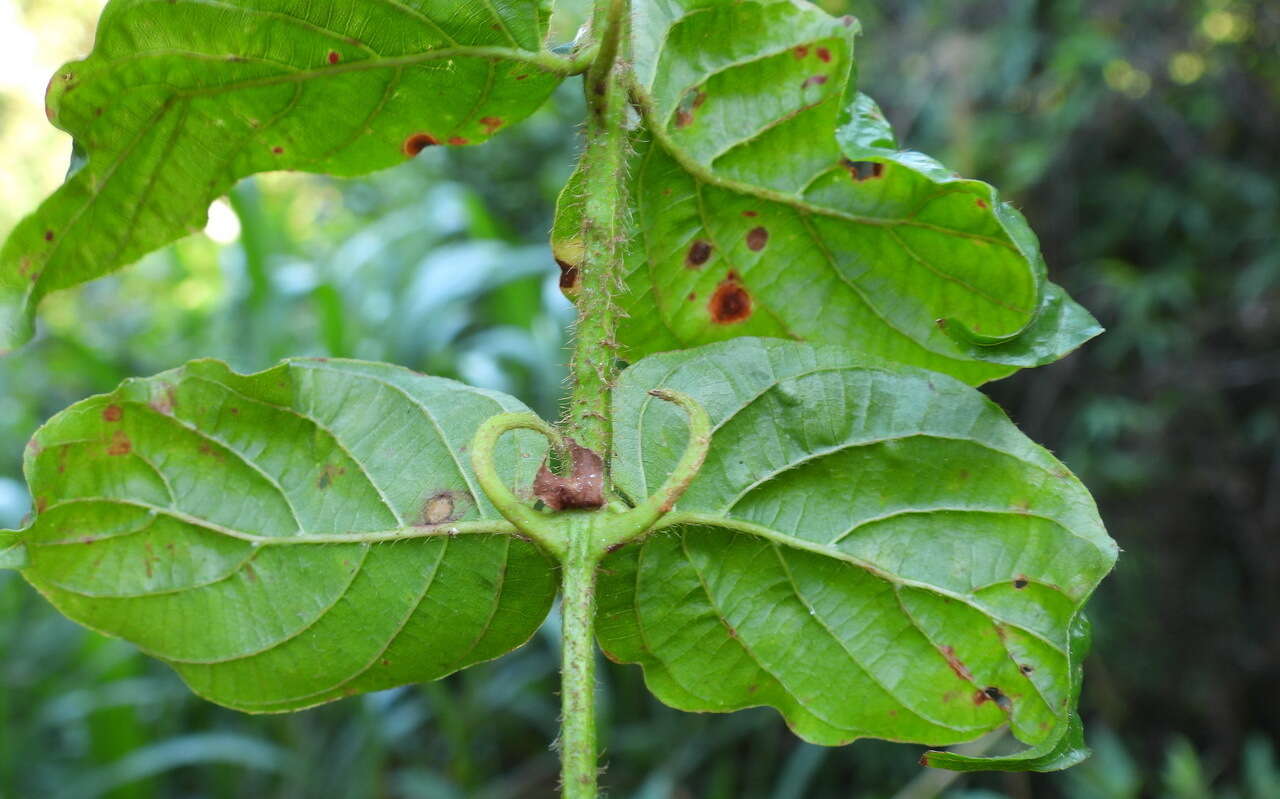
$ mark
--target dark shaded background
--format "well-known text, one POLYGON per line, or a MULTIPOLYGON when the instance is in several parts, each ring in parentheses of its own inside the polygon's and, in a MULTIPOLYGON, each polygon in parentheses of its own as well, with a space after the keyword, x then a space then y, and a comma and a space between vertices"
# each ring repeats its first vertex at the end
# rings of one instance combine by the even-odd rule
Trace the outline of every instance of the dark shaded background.
MULTIPOLYGON (((1228 0, 918 0, 831 2, 827 8, 862 18, 862 85, 881 101, 907 144, 1001 187, 1038 229, 1053 274, 1110 329, 1078 355, 987 387, 1027 433, 1056 451, 1093 489, 1125 557, 1090 607, 1096 634, 1082 705, 1097 756, 1064 776, 976 775, 944 787, 918 775, 918 748, 865 741, 836 751, 799 744, 769 710, 714 717, 678 714, 648 698, 635 668, 608 666, 603 671, 610 795, 629 797, 928 797, 1135 797, 1278 799, 1280 787, 1280 297, 1280 2, 1228 0)), ((382 359, 516 393, 546 415, 556 414, 570 311, 558 294, 545 238, 555 192, 571 168, 580 102, 568 86, 549 110, 482 149, 426 153, 410 165, 357 182, 272 175, 238 187, 210 233, 235 242, 223 248, 196 236, 106 281, 48 303, 44 337, 0 366, 0 524, 16 524, 27 508, 18 465, 22 446, 40 420, 79 398, 200 355, 220 356, 241 370, 263 368, 284 355, 317 354, 382 359)), ((0 605, 0 797, 534 797, 551 795, 555 778, 556 654, 554 621, 521 652, 435 684, 354 699, 293 716, 245 717, 194 699, 165 667, 63 621, 14 575, 1 574, 0 605)), ((26 118, 4 113, 13 96, 0 95, 0 167, 16 171, 30 155, 13 143, 26 118)), ((48 13, 48 3, 7 1, 26 20, 48 13)), ((0 219, 10 225, 36 198, 11 198, 0 219)))

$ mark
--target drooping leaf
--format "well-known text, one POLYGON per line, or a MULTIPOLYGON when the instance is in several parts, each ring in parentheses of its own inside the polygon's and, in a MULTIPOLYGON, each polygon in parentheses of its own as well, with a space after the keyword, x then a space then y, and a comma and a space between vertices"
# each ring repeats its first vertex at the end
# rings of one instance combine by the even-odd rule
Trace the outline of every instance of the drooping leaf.
POLYGON ((764 339, 743 338, 644 359, 624 372, 615 396, 615 482, 626 495, 643 498, 669 473, 688 437, 680 412, 647 393, 657 387, 683 392, 703 404, 715 426, 707 461, 660 531, 606 559, 600 590, 599 641, 612 658, 642 665, 650 688, 666 703, 685 710, 727 711, 758 705, 777 707, 800 737, 830 745, 866 736, 939 745, 967 741, 1007 722, 1021 741, 1050 753, 1070 734, 1081 651, 1070 632, 1086 600, 1117 557, 1086 489, 1054 457, 1022 435, 996 406, 972 388, 942 375, 867 359, 842 348, 764 339))
MULTIPOLYGON (((974 384, 1059 358, 1101 331, 1094 319, 1047 279, 1036 239, 1022 216, 986 183, 961 178, 924 154, 899 150, 889 125, 869 97, 853 94, 853 41, 859 29, 853 18, 834 19, 813 5, 782 0, 670 2, 639 0, 633 5, 634 94, 644 123, 637 136, 630 188, 634 213, 622 306, 629 316, 618 333, 628 358, 750 334, 846 345, 880 357, 947 373, 974 384)), ((554 232, 556 255, 572 266, 580 224, 580 175, 566 188, 554 232)))
POLYGON ((229 0, 225 2, 112 0, 103 12, 93 54, 61 68, 50 83, 46 102, 49 120, 75 138, 78 165, 63 186, 17 226, 0 253, 0 352, 30 338, 35 307, 45 294, 102 276, 169 242, 203 228, 209 203, 246 175, 279 169, 352 176, 391 166, 434 144, 458 145, 481 142, 536 110, 563 77, 567 62, 543 49, 547 18, 545 0, 510 0, 506 2, 338 0, 326 3, 288 3, 277 0, 229 0))
MULTIPOLYGON (((25 468, 38 515, 19 536, 27 557, 22 574, 63 613, 87 627, 126 639, 171 664, 196 693, 225 706, 256 712, 294 710, 360 692, 430 680, 520 646, 540 625, 557 590, 552 561, 532 544, 517 538, 478 489, 464 450, 476 427, 492 414, 524 409, 510 397, 384 365, 347 361, 294 360, 246 377, 215 361, 197 361, 151 378, 126 381, 113 393, 79 402, 40 428, 28 449, 25 468)), ((494 463, 511 485, 529 485, 546 449, 537 434, 519 432, 503 439, 494 463)))

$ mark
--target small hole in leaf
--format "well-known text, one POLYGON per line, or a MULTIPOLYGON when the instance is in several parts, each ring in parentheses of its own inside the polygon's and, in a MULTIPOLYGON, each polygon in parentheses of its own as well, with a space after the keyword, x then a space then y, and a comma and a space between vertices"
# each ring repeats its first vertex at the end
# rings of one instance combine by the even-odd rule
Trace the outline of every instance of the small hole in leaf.
POLYGON ((849 173, 852 179, 859 182, 882 178, 884 173, 884 164, 878 162, 856 161, 848 159, 843 159, 841 164, 849 173))
POLYGON ((427 147, 438 145, 439 141, 434 137, 429 134, 420 132, 410 136, 405 140, 402 149, 406 156, 414 157, 427 147))

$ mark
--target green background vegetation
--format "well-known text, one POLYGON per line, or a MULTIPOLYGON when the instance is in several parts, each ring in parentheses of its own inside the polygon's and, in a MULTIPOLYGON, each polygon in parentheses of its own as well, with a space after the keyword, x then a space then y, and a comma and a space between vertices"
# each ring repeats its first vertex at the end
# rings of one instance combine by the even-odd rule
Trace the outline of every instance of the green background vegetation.
MULTIPOLYGON (((1125 555, 1091 606, 1096 635, 1082 705, 1096 757, 1066 775, 973 775, 950 784, 912 783, 910 796, 1137 797, 1275 799, 1280 793, 1280 235, 1280 5, 1268 0, 831 0, 828 9, 862 18, 861 84, 881 102, 904 141, 964 173, 994 182, 1024 210, 1041 237, 1053 275, 1110 330, 1071 359, 987 387, 1031 437, 1048 445, 1092 488, 1125 555)), ((0 362, 0 525, 15 526, 28 509, 19 467, 22 447, 40 421, 73 401, 201 355, 223 358, 239 370, 260 370, 286 355, 333 355, 384 360, 514 393, 547 417, 558 413, 571 308, 559 294, 546 239, 555 193, 572 169, 581 104, 571 85, 531 121, 480 149, 428 150, 411 164, 358 181, 272 174, 243 184, 213 213, 209 236, 194 236, 107 280, 50 299, 39 340, 0 362)), ((291 716, 246 717, 191 697, 168 668, 66 622, 11 573, 0 576, 0 797, 528 797, 549 795, 555 780, 557 634, 549 628, 516 654, 431 685, 375 694, 291 716)), ((625 797, 888 797, 916 779, 918 748, 868 742, 832 751, 798 743, 772 711, 693 717, 664 708, 646 694, 637 668, 608 666, 602 672, 610 794, 625 797)), ((41 88, 61 60, 87 52, 100 1, 0 0, 0 235, 62 179, 70 143, 43 119, 41 88)), ((557 36, 570 38, 580 11, 572 1, 557 21, 557 36)))

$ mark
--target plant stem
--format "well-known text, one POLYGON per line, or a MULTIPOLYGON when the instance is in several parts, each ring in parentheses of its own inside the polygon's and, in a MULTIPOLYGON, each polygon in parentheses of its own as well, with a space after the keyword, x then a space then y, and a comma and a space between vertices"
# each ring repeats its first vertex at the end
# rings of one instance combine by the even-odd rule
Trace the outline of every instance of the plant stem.
MULTIPOLYGON (((588 111, 584 154, 583 257, 579 267, 575 345, 570 371, 573 385, 567 416, 568 433, 581 445, 599 453, 606 465, 604 490, 608 496, 610 483, 607 468, 610 458, 610 400, 616 375, 615 330, 617 312, 613 296, 620 279, 624 231, 626 132, 624 126, 627 98, 618 70, 619 45, 626 12, 626 0, 596 0, 592 23, 599 50, 584 79, 588 111)), ((572 520, 561 565, 562 651, 561 783, 563 799, 596 799, 598 759, 595 722, 595 656, 594 628, 596 571, 603 551, 596 528, 597 513, 583 513, 572 520)))
POLYGON ((595 645, 594 641, 595 581, 600 554, 592 542, 591 525, 587 524, 570 537, 568 553, 562 562, 561 608, 562 622, 562 655, 561 678, 562 707, 561 734, 562 795, 564 799, 596 799, 598 763, 595 718, 595 645))
POLYGON ((627 99, 616 68, 620 32, 625 6, 624 0, 597 0, 593 21, 600 43, 598 57, 586 74, 585 85, 588 110, 585 151, 582 157, 585 170, 583 209, 583 257, 578 274, 577 321, 571 371, 573 386, 567 418, 569 432, 580 444, 598 452, 608 464, 610 435, 609 401, 616 371, 615 330, 617 311, 614 300, 622 260, 626 134, 623 126, 627 99))

